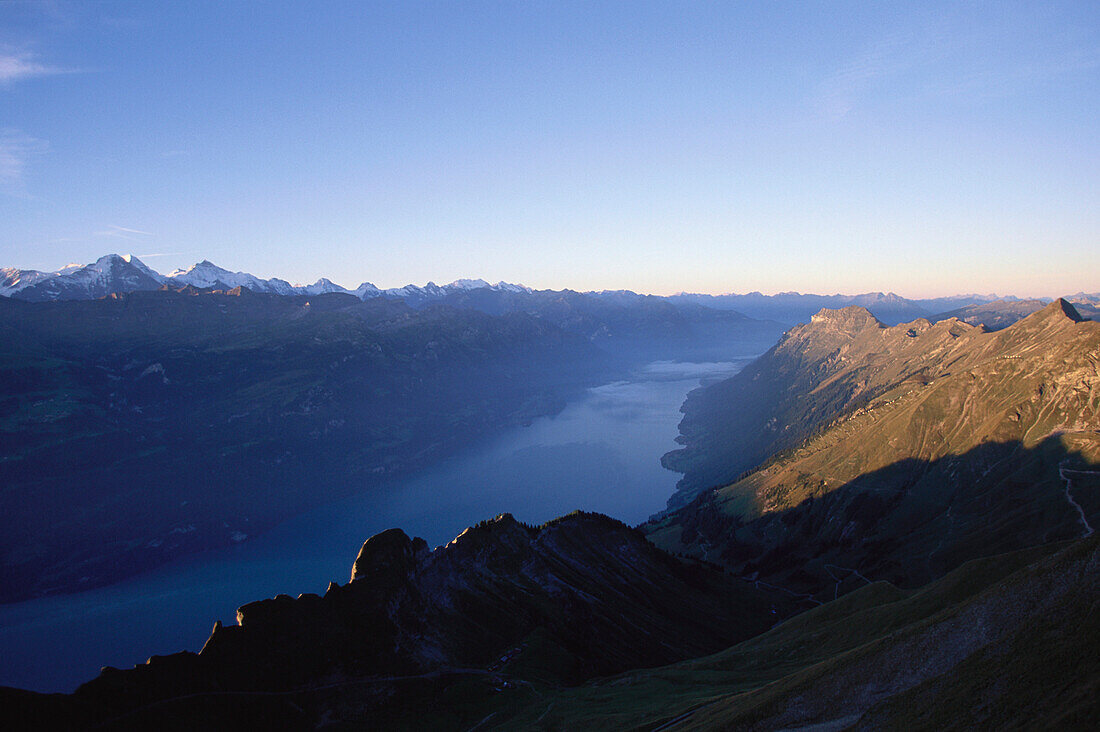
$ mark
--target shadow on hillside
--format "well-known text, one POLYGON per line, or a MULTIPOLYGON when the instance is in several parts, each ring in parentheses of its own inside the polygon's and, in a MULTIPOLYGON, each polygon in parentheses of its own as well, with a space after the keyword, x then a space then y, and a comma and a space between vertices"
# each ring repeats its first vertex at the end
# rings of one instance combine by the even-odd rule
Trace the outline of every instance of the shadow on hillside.
POLYGON ((1050 542, 1081 537, 1100 524, 1100 472, 1073 472, 1095 470, 1079 452, 1067 448, 1061 436, 1051 436, 1030 449, 1015 441, 984 444, 968 452, 931 461, 907 459, 863 475, 832 491, 818 478, 808 475, 794 485, 782 485, 782 494, 804 498, 796 506, 747 521, 722 514, 713 491, 705 492, 682 513, 684 543, 703 542, 711 548, 710 559, 719 557, 738 574, 830 599, 874 580, 887 580, 903 587, 915 587, 939 577, 968 560, 1050 542))

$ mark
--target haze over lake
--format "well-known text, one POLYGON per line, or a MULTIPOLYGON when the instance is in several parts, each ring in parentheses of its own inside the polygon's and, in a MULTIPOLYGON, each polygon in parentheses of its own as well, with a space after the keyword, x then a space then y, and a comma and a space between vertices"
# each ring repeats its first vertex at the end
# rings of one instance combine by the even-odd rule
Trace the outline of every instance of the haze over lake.
POLYGON ((591 388, 558 414, 506 432, 410 478, 307 513, 236 547, 193 555, 124 583, 79 594, 58 596, 0 607, 0 684, 46 691, 70 691, 96 674, 102 665, 129 667, 153 655, 200 649, 215 620, 233 624, 237 606, 276 594, 323 593, 329 580, 347 583, 356 554, 365 538, 395 525, 435 546, 450 540, 465 527, 504 511, 527 523, 539 523, 576 509, 603 512, 633 525, 663 509, 680 476, 660 467, 661 454, 675 448, 680 406, 689 391, 706 381, 734 374, 750 359, 717 363, 652 362, 626 379, 591 388))

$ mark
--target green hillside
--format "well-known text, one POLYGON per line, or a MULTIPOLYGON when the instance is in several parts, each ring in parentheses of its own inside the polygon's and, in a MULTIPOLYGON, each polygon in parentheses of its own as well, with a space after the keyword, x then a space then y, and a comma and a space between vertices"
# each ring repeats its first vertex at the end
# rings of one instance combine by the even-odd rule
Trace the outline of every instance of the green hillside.
MULTIPOLYGON (((846 412, 821 423, 812 436, 780 453, 736 482, 700 494, 687 506, 646 526, 657 545, 725 564, 735 572, 827 599, 871 580, 884 579, 915 587, 971 558, 1081 535, 1100 517, 1093 466, 1100 462, 1100 324, 1077 319, 1071 307, 1060 301, 995 334, 950 321, 919 329, 910 324, 887 329, 868 319, 842 334, 851 343, 828 353, 824 347, 784 381, 802 383, 811 375, 836 370, 830 378, 818 378, 801 409, 814 410, 818 396, 832 390, 849 394, 846 412)), ((836 339, 836 330, 824 319, 805 328, 825 330, 818 340, 836 339)), ((737 401, 723 406, 736 411, 737 401)))

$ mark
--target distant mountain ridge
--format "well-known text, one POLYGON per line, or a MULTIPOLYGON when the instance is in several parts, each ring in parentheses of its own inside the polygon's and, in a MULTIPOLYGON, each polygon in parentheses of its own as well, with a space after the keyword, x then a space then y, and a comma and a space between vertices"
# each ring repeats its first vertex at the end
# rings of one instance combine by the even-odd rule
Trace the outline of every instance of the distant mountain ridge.
MULTIPOLYGON (((459 279, 446 285, 424 284, 382 289, 367 281, 350 290, 324 277, 309 285, 294 284, 279 278, 264 279, 245 272, 232 272, 206 260, 163 276, 132 255, 109 254, 88 265, 70 265, 56 272, 0 268, 0 295, 31 301, 95 299, 110 294, 190 285, 199 289, 229 290, 240 286, 256 292, 284 295, 315 295, 335 292, 353 294, 361 300, 382 296, 399 298, 415 308, 474 292, 526 293, 571 291, 538 291, 524 285, 505 282, 491 284, 483 279, 459 279)), ((768 296, 758 292, 717 295, 684 293, 668 296, 641 295, 628 290, 582 292, 599 300, 622 303, 633 302, 642 297, 657 298, 676 305, 695 305, 717 310, 732 310, 752 318, 790 325, 806 322, 821 308, 837 309, 853 305, 863 307, 888 326, 924 317, 936 321, 966 307, 982 307, 999 301, 1007 305, 1024 301, 1012 296, 969 294, 927 299, 908 299, 893 293, 875 292, 851 295, 840 294, 826 295, 786 292, 768 296)), ((1087 318, 1100 314, 1100 293, 1078 293, 1066 299, 1081 305, 1087 318)), ((1022 312, 1027 306, 1019 305, 1016 310, 1022 312)), ((1047 298, 1035 302, 1050 303, 1047 298)))
MULTIPOLYGON (((825 295, 785 292, 772 295, 753 292, 746 294, 713 295, 690 293, 681 293, 668 297, 675 302, 689 302, 718 309, 732 309, 752 317, 776 320, 790 325, 809 322, 812 315, 822 309, 839 309, 850 306, 864 307, 885 325, 895 325, 923 317, 935 321, 950 317, 953 311, 972 306, 977 307, 996 302, 1006 304, 1020 302, 1019 298, 1012 296, 970 294, 936 298, 908 299, 893 293, 874 292, 852 295, 839 294, 825 295)), ((1085 301, 1092 296, 1081 293, 1068 298, 1073 301, 1085 301)), ((1042 299, 1034 302, 1049 303, 1051 299, 1042 299)))
POLYGON ((73 300, 94 299, 115 293, 155 290, 165 285, 176 287, 190 285, 199 289, 230 290, 237 287, 245 287, 254 292, 284 295, 313 295, 337 292, 352 294, 363 300, 383 295, 405 299, 413 306, 444 297, 451 292, 483 288, 515 292, 532 291, 525 286, 502 282, 493 285, 481 279, 461 279, 447 285, 439 286, 430 282, 422 287, 414 285, 383 290, 366 281, 352 290, 323 278, 310 285, 293 284, 280 278, 263 279, 247 272, 232 272, 206 260, 186 268, 163 275, 150 268, 133 255, 108 254, 87 265, 72 264, 55 272, 9 268, 0 269, 0 295, 31 301, 73 300))

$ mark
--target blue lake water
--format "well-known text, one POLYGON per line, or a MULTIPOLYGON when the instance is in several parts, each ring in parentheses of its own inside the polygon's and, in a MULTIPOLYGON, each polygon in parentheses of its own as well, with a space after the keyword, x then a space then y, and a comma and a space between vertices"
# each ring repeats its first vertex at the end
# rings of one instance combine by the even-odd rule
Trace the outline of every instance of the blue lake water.
POLYGON ((237 546, 192 555, 122 583, 95 590, 0 606, 0 684, 43 691, 69 691, 97 674, 101 666, 130 667, 153 655, 200 649, 216 620, 234 624, 238 606, 276 594, 323 593, 330 580, 346 583, 361 543, 372 534, 396 526, 435 545, 447 542, 467 526, 505 511, 528 523, 539 523, 576 509, 602 512, 634 525, 663 508, 679 476, 660 467, 660 455, 675 447, 680 407, 687 393, 701 382, 735 374, 749 359, 720 363, 656 362, 638 370, 630 379, 591 388, 558 414, 511 430, 402 481, 318 508, 237 546))

